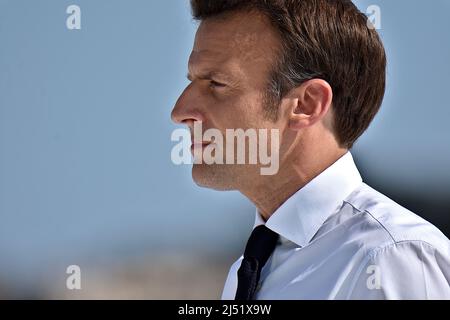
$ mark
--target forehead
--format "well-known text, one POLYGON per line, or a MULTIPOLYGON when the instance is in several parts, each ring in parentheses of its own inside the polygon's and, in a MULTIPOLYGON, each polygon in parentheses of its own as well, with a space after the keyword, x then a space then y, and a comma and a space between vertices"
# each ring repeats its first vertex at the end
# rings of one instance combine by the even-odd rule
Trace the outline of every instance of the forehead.
POLYGON ((233 69, 242 73, 250 74, 259 70, 259 73, 270 68, 274 61, 279 42, 278 36, 267 18, 261 14, 250 12, 239 12, 228 15, 225 17, 207 19, 201 23, 196 35, 194 45, 189 61, 189 69, 197 69, 212 68, 219 69, 233 69))

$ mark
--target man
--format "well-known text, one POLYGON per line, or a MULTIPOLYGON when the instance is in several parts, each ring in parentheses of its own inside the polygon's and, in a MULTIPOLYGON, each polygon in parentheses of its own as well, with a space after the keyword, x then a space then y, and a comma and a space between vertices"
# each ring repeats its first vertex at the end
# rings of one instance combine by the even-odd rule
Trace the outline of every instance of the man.
MULTIPOLYGON (((365 16, 348 0, 191 0, 194 18, 200 21, 189 63, 188 77, 191 82, 179 98, 171 115, 175 122, 185 124, 194 132, 194 125, 201 123, 202 130, 215 129, 223 133, 230 129, 265 129, 279 132, 278 142, 279 168, 275 175, 261 175, 262 163, 248 164, 194 163, 192 177, 198 185, 219 190, 238 190, 255 204, 257 209, 255 226, 243 256, 231 267, 222 295, 223 299, 433 299, 450 298, 450 242, 438 229, 363 183, 349 151, 355 142, 368 127, 381 105, 385 88, 386 57, 380 38, 365 16)), ((194 140, 193 151, 205 151, 214 140, 194 140)), ((236 151, 226 144, 219 154, 236 151)))

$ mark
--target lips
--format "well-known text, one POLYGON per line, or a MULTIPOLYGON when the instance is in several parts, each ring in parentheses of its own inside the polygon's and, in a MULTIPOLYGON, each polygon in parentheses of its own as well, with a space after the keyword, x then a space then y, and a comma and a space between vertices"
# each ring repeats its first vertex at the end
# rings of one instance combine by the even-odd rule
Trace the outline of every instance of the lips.
POLYGON ((211 144, 211 142, 206 142, 196 143, 192 142, 191 147, 191 148, 192 153, 194 150, 203 150, 206 146, 211 144))

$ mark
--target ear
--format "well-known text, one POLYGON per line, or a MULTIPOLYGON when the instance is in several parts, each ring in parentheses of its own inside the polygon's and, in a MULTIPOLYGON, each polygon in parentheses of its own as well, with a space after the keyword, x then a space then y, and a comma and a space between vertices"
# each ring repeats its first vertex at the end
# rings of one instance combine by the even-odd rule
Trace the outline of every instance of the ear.
POLYGON ((331 107, 333 96, 332 88, 325 80, 319 79, 312 79, 293 89, 289 92, 288 97, 292 101, 289 118, 289 129, 298 130, 309 127, 322 120, 327 114, 331 107))

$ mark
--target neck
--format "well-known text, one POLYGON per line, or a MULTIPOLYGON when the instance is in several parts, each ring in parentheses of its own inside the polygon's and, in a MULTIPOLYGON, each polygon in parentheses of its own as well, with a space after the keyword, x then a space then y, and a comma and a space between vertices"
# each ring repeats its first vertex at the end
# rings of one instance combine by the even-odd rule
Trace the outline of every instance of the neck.
POLYGON ((284 202, 339 159, 348 152, 348 150, 339 148, 332 152, 320 150, 313 152, 303 153, 303 155, 312 155, 310 156, 302 156, 291 159, 287 158, 281 163, 279 172, 273 176, 260 176, 258 181, 248 190, 240 190, 248 199, 254 203, 263 219, 267 221, 273 214, 284 202))

